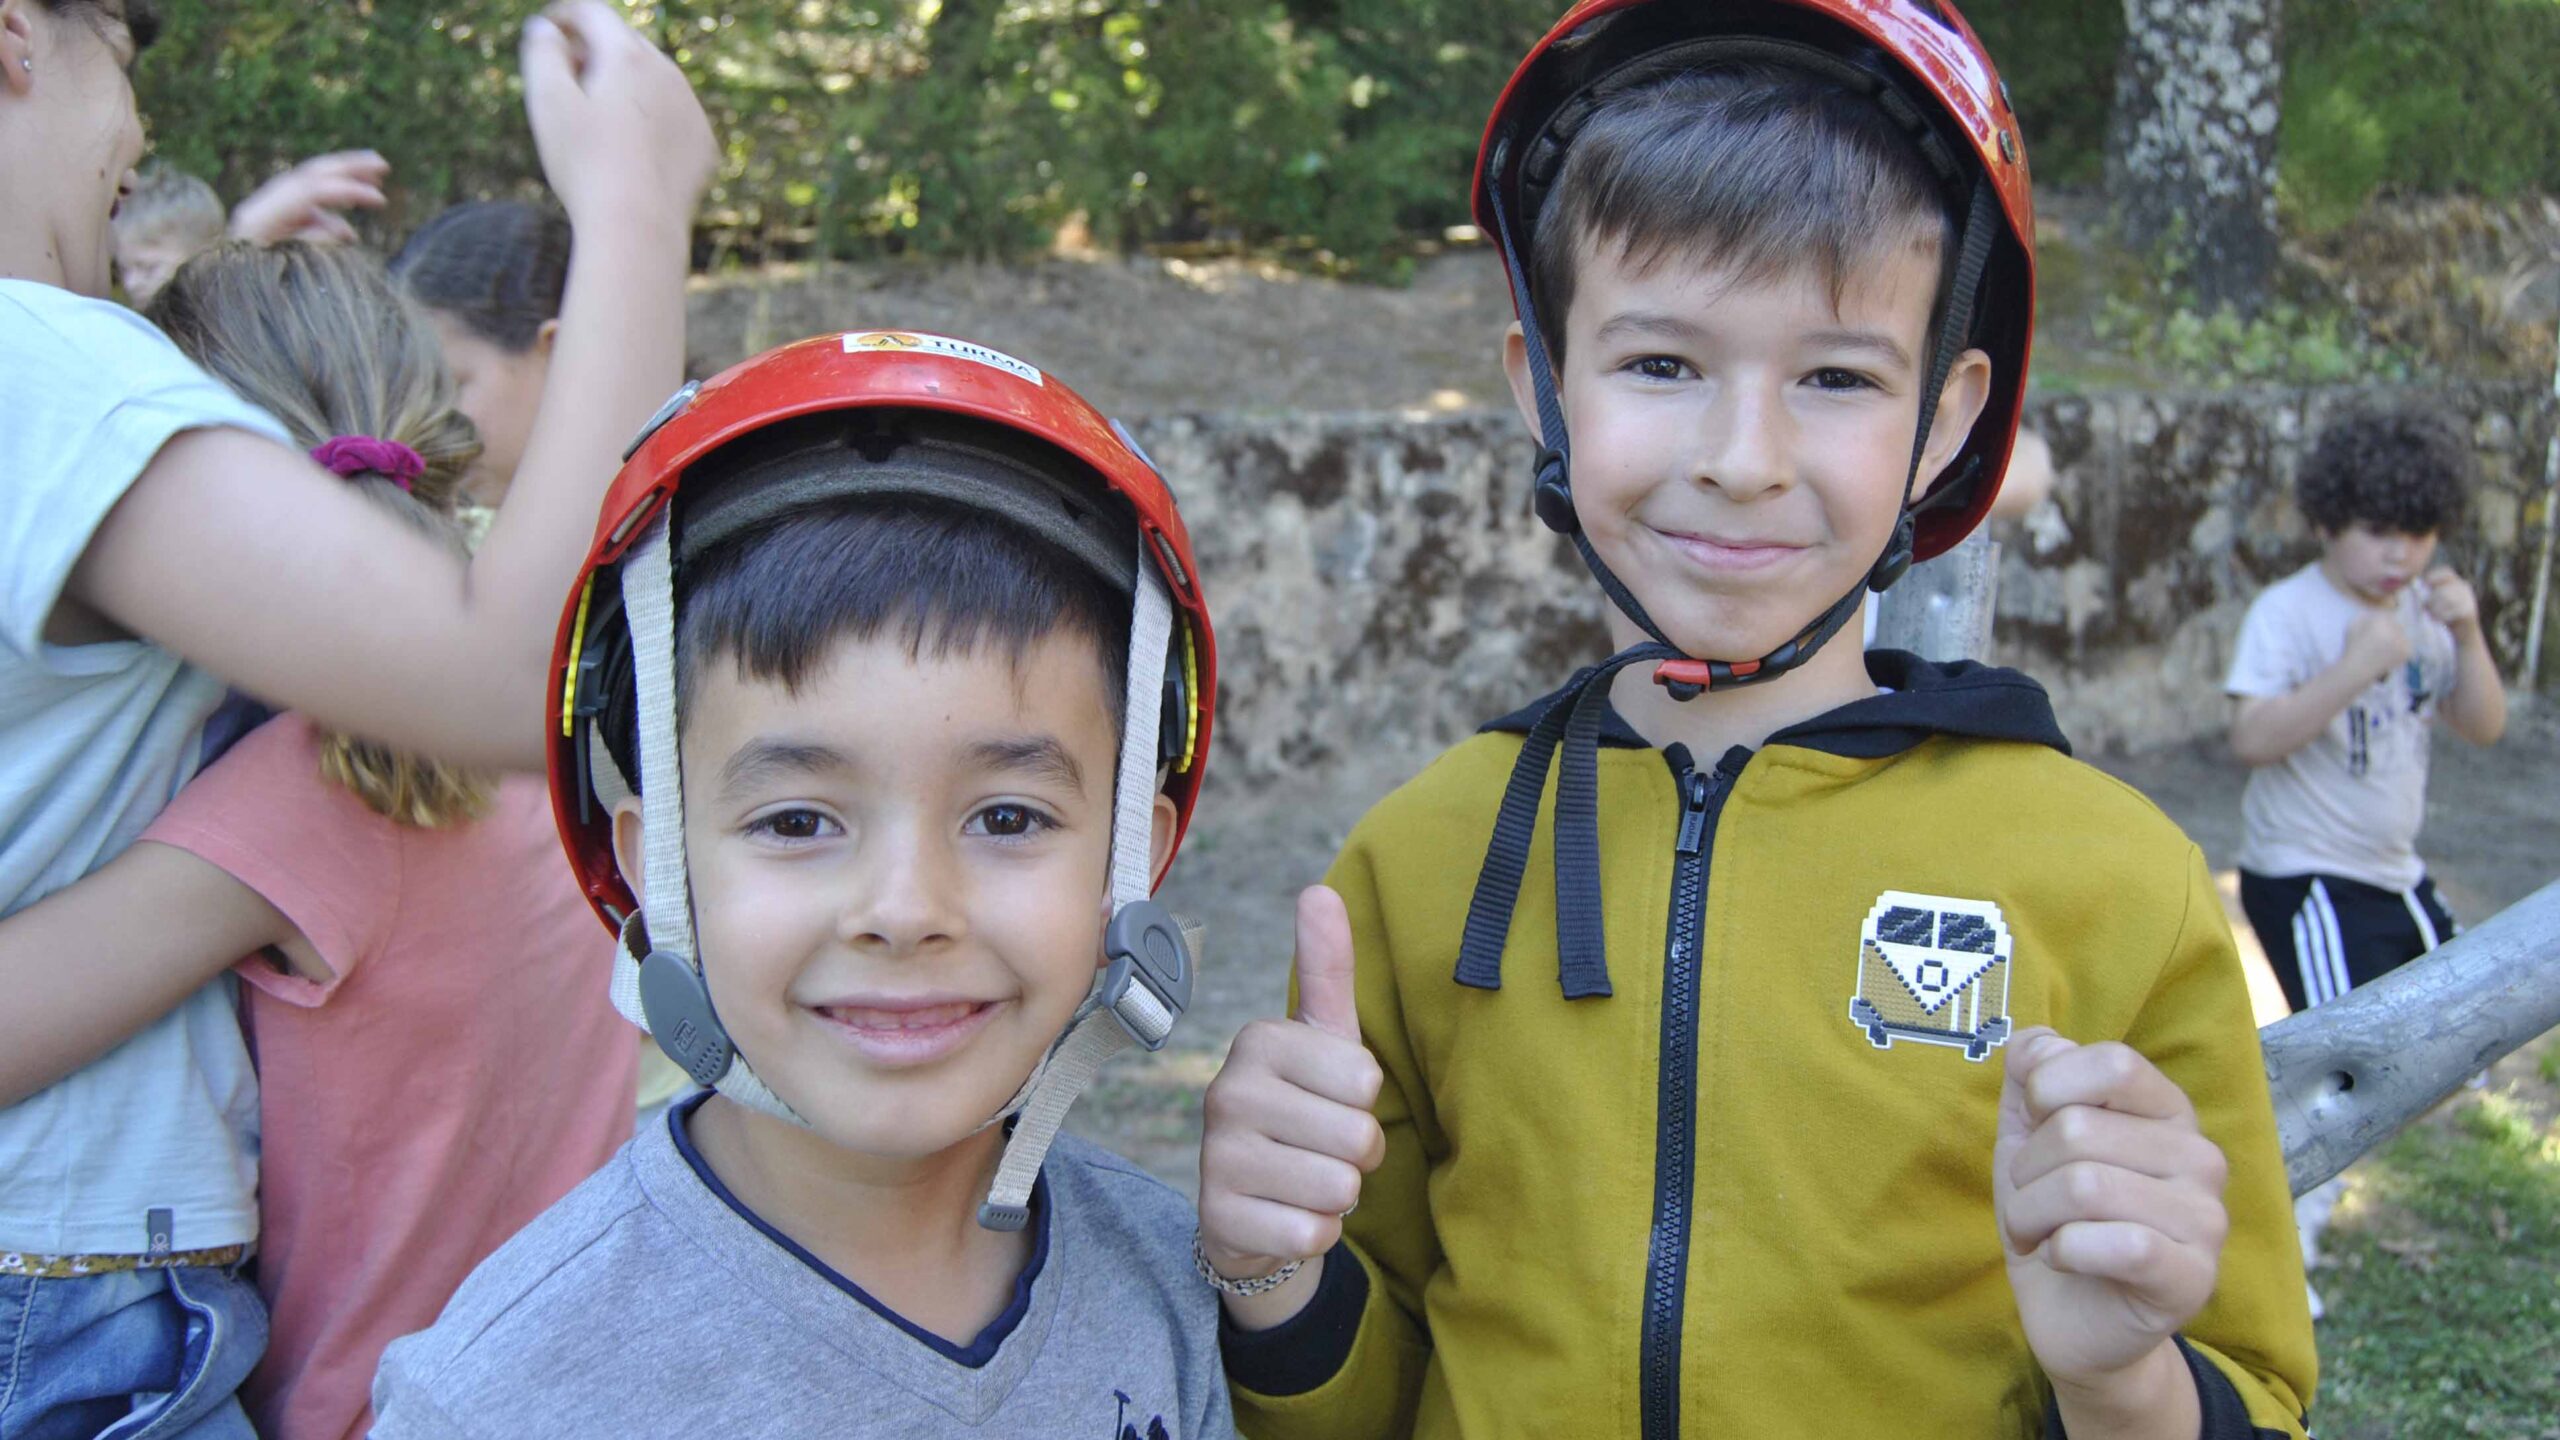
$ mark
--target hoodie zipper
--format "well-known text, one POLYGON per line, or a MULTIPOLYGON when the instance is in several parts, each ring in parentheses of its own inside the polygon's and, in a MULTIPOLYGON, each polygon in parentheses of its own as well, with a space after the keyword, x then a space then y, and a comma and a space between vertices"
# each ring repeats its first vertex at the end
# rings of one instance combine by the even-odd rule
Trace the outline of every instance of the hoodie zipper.
POLYGON ((1705 890, 1716 825, 1724 801, 1750 753, 1739 747, 1728 751, 1711 774, 1695 769, 1684 746, 1668 752, 1681 802, 1664 970, 1658 1102, 1656 1184, 1641 1341, 1640 1384, 1641 1434, 1648 1440, 1671 1440, 1679 1434, 1682 1333, 1695 1158, 1697 1044, 1705 890))

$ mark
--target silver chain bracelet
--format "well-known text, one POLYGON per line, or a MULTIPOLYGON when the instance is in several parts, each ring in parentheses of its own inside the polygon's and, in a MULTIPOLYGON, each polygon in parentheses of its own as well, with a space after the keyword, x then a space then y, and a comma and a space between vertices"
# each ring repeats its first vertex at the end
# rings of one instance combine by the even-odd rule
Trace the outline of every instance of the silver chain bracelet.
POLYGON ((1204 1282, 1220 1293, 1240 1297, 1251 1297, 1269 1292, 1284 1284, 1304 1266, 1304 1260, 1292 1260, 1265 1275, 1239 1280, 1224 1276, 1213 1267, 1206 1253, 1202 1237, 1196 1229, 1192 1244, 1192 1255, 1198 1275, 1204 1282))

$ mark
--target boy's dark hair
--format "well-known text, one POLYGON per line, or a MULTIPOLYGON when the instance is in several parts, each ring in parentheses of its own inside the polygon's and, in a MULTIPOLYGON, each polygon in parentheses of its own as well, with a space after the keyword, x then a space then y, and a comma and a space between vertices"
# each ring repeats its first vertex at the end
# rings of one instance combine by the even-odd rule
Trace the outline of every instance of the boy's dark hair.
POLYGON ((1858 268, 1881 254, 1926 237, 1935 239, 1944 262, 1957 220, 1924 156, 1874 101, 1839 82, 1783 65, 1760 64, 1674 75, 1604 100, 1576 134, 1531 236, 1528 280, 1546 344, 1559 363, 1582 250, 1611 250, 1641 268, 1677 252, 1708 259, 1748 280, 1766 280, 1809 264, 1818 268, 1836 304, 1858 268))
POLYGON ((58 13, 86 12, 110 21, 120 21, 127 27, 136 56, 147 50, 158 37, 162 23, 155 0, 37 0, 45 9, 58 13))
MULTIPOLYGON (((808 507, 719 544, 681 565, 677 577, 677 684, 680 715, 710 665, 727 659, 742 677, 795 689, 814 676, 837 642, 895 633, 913 656, 940 657, 997 645, 1016 658, 1038 641, 1065 632, 1093 643, 1115 728, 1125 701, 1130 600, 1074 556, 1002 518, 957 504, 885 497, 844 499, 808 507)), ((610 755, 636 787, 636 706, 626 683, 613 685, 598 724, 610 755)), ((758 483, 777 478, 766 467, 758 483)))
POLYGON ((2360 522, 2379 532, 2421 535, 2439 533, 2457 523, 2465 512, 2476 462, 2469 440, 2448 415, 2428 409, 2363 409, 2335 419, 2322 430, 2297 470, 2296 501, 2309 522, 2324 532, 2337 533, 2360 522))
POLYGON ((547 208, 520 201, 465 203, 443 211, 412 235, 389 265, 391 274, 418 303, 452 317, 476 336, 514 355, 532 349, 543 325, 561 315, 573 234, 565 217, 547 208))

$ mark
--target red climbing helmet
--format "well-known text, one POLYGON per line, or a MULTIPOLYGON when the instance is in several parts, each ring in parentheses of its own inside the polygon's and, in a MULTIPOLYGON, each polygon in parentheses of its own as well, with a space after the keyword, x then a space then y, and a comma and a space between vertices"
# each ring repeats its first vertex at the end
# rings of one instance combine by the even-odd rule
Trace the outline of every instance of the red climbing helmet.
POLYGON ((719 1019, 694 933, 677 742, 677 574, 694 557, 808 507, 853 497, 966 507, 1042 539, 1131 595, 1127 685, 1113 789, 1109 908, 1095 982, 1074 1017, 988 1126, 1014 1120, 979 1219, 992 1229, 1022 1229, 1042 1158, 1076 1096, 1108 1056, 1131 1043, 1160 1049, 1189 1003, 1194 952, 1181 926, 1152 899, 1151 837, 1158 794, 1174 800, 1178 842, 1197 797, 1214 705, 1214 649, 1188 537, 1163 478, 1124 430, 1039 369, 983 345, 912 331, 870 331, 820 337, 767 353, 680 393, 645 429, 611 488, 555 644, 552 673, 560 708, 548 766, 557 824, 585 894, 618 936, 610 998, 698 1083, 786 1122, 803 1123, 789 1099, 769 1089, 719 1019), (613 806, 635 793, 645 815, 642 896, 636 898, 615 863, 613 806), (597 724, 610 704, 630 703, 637 733, 625 754, 639 774, 626 776, 597 724))
POLYGON ((1961 541, 1987 515, 2008 461, 2026 389, 2034 294, 2034 219, 2029 173, 2017 120, 1988 53, 1960 14, 1942 0, 1580 0, 1519 64, 1492 114, 1480 148, 1472 200, 1478 226, 1522 267, 1539 211, 1575 132, 1605 94, 1653 77, 1725 63, 1773 62, 1813 69, 1869 93, 1917 143, 1950 192, 1952 213, 1964 218, 1973 177, 1987 180, 1993 229, 1969 343, 1983 347, 1993 362, 1992 392, 1969 438, 1934 485, 1915 497, 1915 559, 1928 559, 1961 541))
POLYGON ((551 671, 557 708, 548 769, 557 823, 583 891, 609 925, 618 925, 635 903, 614 862, 610 806, 596 803, 590 730, 603 705, 607 660, 621 629, 619 604, 598 604, 600 592, 619 590, 614 571, 634 542, 677 496, 689 473, 724 447, 782 422, 828 412, 894 410, 954 416, 1002 428, 1068 458, 1131 508, 1138 522, 1127 552, 1133 567, 1141 538, 1177 613, 1161 729, 1168 794, 1186 831, 1204 769, 1215 699, 1214 646, 1188 535, 1167 484, 1126 430, 1056 379, 1000 351, 918 331, 871 331, 815 338, 772 350, 680 393, 636 442, 604 500, 594 541, 575 583, 555 641, 551 671))

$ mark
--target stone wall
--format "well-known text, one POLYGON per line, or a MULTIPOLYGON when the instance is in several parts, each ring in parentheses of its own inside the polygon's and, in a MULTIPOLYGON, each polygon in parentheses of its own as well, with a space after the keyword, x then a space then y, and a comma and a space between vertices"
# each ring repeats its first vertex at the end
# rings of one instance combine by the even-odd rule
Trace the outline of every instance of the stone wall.
MULTIPOLYGON (((1528 438, 1511 414, 1161 418, 1134 427, 1180 495, 1218 622, 1222 667, 1218 776, 1247 790, 1305 777, 1373 795, 1482 720, 1521 704, 1604 651, 1599 597, 1566 543, 1537 524, 1527 505, 1528 438)), ((2313 555, 2313 540, 2288 500, 2291 466, 2310 436, 2336 407, 2375 397, 2352 391, 2257 390, 2190 394, 2096 394, 2040 398, 2031 416, 2052 444, 2059 473, 2054 499, 2028 521, 2006 526, 1994 659, 2026 668, 2053 689, 2066 727, 2083 749, 2138 749, 2216 732, 2227 718, 2219 681, 2248 598, 2313 555)), ((2470 420, 2483 468, 2472 516, 2443 552, 2478 585, 2495 646, 2513 670, 2539 543, 2541 456, 2554 418, 2545 391, 2520 385, 2448 387, 2424 395, 2470 420)))

